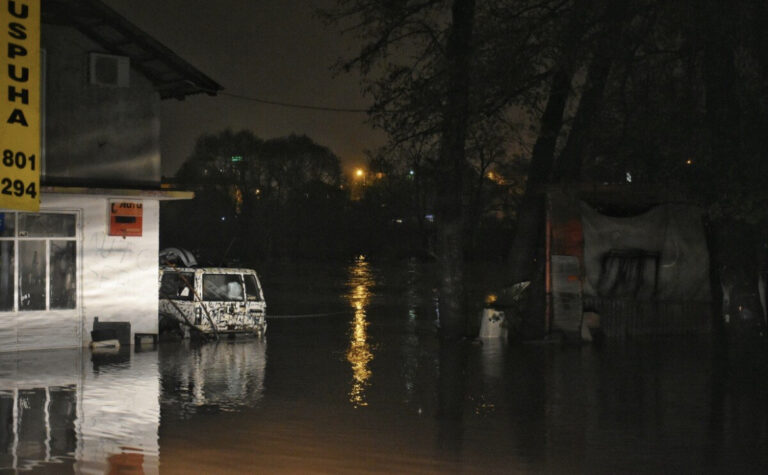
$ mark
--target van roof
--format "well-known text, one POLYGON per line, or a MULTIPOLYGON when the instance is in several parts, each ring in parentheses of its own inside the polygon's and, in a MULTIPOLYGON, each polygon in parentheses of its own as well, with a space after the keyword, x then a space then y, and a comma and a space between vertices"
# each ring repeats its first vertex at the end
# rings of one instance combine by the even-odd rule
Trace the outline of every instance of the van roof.
POLYGON ((160 266, 160 270, 167 271, 202 273, 213 273, 217 274, 230 273, 256 273, 255 269, 243 268, 213 267, 189 267, 167 266, 160 266))

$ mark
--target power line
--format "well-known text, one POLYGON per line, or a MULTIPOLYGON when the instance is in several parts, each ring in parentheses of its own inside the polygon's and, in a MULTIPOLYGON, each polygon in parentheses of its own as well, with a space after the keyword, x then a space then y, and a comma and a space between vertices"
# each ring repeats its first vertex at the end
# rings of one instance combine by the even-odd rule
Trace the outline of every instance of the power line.
POLYGON ((218 91, 217 94, 237 99, 245 100, 258 103, 283 107, 310 110, 328 112, 357 113, 367 113, 368 109, 352 108, 346 108, 328 107, 284 102, 267 100, 254 97, 218 91))

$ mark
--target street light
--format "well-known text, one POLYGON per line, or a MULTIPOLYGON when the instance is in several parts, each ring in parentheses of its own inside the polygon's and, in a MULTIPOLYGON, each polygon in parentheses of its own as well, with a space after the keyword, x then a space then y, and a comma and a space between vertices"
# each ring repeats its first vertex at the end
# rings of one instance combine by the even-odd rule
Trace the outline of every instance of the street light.
POLYGON ((355 180, 362 184, 364 187, 367 183, 366 182, 366 171, 362 168, 356 168, 354 172, 354 176, 355 180))
POLYGON ((364 189, 367 185, 366 180, 366 171, 362 168, 356 168, 353 173, 352 199, 356 201, 362 198, 363 193, 364 189))

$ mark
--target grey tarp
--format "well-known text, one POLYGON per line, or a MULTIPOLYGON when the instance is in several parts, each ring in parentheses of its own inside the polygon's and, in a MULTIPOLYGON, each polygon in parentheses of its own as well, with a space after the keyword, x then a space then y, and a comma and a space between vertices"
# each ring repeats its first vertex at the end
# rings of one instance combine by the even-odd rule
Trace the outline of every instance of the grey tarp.
POLYGON ((581 210, 584 238, 584 260, 585 274, 583 294, 590 297, 651 299, 673 301, 706 301, 710 300, 709 281, 709 258, 702 221, 702 210, 696 206, 683 204, 666 204, 657 206, 642 214, 629 217, 613 217, 602 215, 582 201, 581 210))

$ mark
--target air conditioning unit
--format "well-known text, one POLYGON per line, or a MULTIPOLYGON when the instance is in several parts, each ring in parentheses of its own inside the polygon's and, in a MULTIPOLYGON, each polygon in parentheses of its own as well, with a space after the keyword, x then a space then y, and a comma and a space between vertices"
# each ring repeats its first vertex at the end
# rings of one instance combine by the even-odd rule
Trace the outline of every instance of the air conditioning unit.
POLYGON ((128 57, 98 53, 90 53, 89 62, 89 82, 93 85, 112 87, 129 87, 130 83, 130 61, 128 57))

